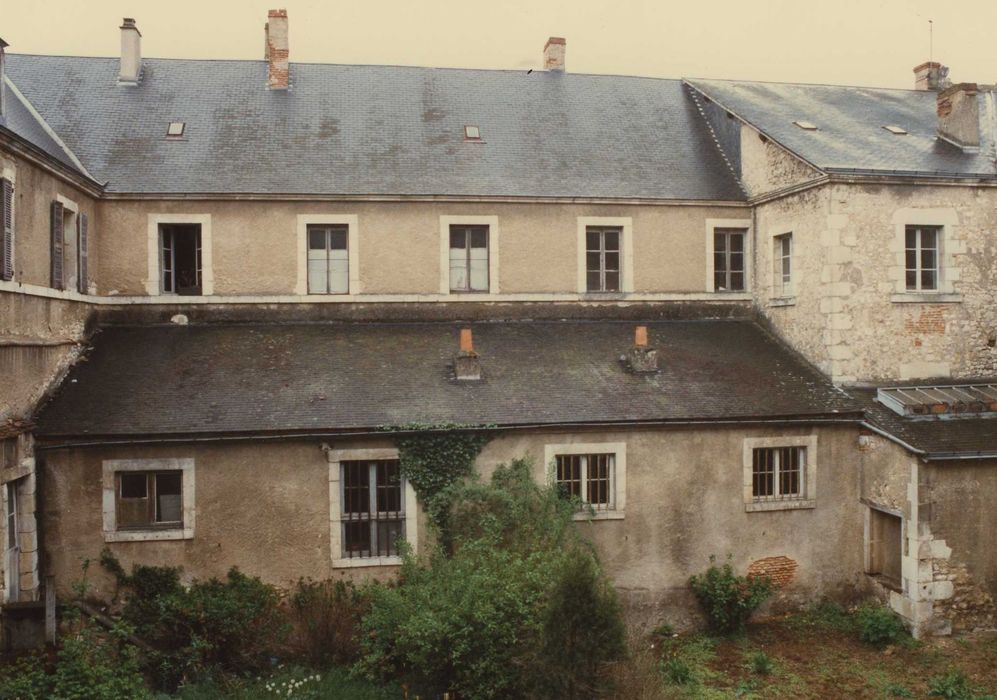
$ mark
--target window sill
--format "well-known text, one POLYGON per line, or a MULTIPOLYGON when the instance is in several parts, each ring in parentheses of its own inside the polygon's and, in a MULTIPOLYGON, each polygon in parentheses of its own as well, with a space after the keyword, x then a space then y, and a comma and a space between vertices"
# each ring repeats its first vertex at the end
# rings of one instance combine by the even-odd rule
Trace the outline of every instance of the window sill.
POLYGON ((773 307, 783 307, 796 305, 796 296, 790 296, 788 297, 779 297, 771 298, 768 303, 768 306, 773 307))
POLYGON ((962 301, 962 295, 957 293, 923 292, 908 292, 904 293, 896 293, 892 294, 890 300, 894 303, 958 303, 962 301))
POLYGON ((765 501, 745 503, 745 512, 781 511, 784 510, 807 509, 813 509, 817 506, 814 499, 801 499, 797 500, 765 501))
POLYGON ((194 535, 193 529, 178 529, 134 530, 105 531, 103 534, 105 542, 163 541, 193 539, 194 535))
POLYGON ((586 511, 578 512, 573 515, 573 520, 578 521, 622 520, 625 518, 625 511, 608 510, 606 511, 597 511, 590 513, 586 511))
POLYGON ((344 558, 334 559, 332 563, 333 568, 362 568, 384 566, 400 566, 403 562, 402 557, 398 556, 387 556, 383 557, 366 557, 344 558))

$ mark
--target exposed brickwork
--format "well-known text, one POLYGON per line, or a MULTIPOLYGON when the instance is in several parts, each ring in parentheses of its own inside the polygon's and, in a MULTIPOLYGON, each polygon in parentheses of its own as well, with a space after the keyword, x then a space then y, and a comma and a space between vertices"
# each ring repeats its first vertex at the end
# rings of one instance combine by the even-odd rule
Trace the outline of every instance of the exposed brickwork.
POLYGON ((908 333, 927 334, 944 334, 946 330, 947 316, 945 308, 940 306, 925 306, 918 312, 912 313, 908 313, 905 319, 905 331, 908 333))
POLYGON ((794 579, 798 564, 793 560, 785 556, 778 556, 757 560, 748 567, 747 577, 768 576, 777 588, 784 588, 794 579))

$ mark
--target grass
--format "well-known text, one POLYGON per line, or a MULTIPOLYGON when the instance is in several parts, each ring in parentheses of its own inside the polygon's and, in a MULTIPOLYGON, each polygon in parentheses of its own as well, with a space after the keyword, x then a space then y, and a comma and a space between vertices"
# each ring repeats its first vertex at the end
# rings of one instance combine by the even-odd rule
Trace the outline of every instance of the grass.
MULTIPOLYGON (((213 700, 222 698, 238 700, 260 700, 280 698, 287 700, 399 700, 404 697, 400 689, 382 688, 364 681, 351 678, 344 669, 331 669, 323 673, 297 667, 280 669, 270 676, 245 680, 227 679, 221 681, 201 683, 181 688, 171 700, 213 700)), ((171 697, 163 695, 162 700, 171 697)))

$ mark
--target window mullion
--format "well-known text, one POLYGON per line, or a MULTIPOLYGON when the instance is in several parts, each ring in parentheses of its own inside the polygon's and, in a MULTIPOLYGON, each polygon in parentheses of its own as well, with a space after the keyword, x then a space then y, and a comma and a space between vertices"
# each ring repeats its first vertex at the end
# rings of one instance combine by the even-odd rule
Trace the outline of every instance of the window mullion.
POLYGON ((781 478, 781 450, 777 448, 772 450, 774 487, 773 488, 774 495, 781 498, 783 496, 781 478))
POLYGON ((370 551, 369 555, 373 557, 379 555, 379 544, 377 541, 377 467, 377 461, 373 461, 368 464, 369 474, 369 501, 368 505, 369 519, 369 526, 371 530, 370 545, 370 551))

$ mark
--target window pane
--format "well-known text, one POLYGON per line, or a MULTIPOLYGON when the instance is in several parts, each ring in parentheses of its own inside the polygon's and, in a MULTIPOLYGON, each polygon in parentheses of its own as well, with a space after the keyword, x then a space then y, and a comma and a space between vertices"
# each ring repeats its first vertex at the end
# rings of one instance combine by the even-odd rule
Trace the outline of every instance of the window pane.
POLYGON ((727 267, 727 257, 725 253, 714 253, 714 267, 715 273, 720 274, 725 274, 727 267))
POLYGON ((470 290, 475 291, 488 291, 488 266, 487 259, 483 260, 471 260, 469 278, 470 290))
POLYGON ((923 270, 921 273, 921 290, 933 290, 937 288, 936 281, 936 274, 934 270, 923 270))
POLYGON ((619 273, 615 271, 607 271, 605 274, 605 286, 603 291, 619 291, 619 273))
POLYGON ((781 245, 782 256, 791 256, 791 250, 792 240, 791 236, 787 235, 782 238, 781 245))
POLYGON ((722 270, 714 272, 714 284, 715 290, 720 291, 725 291, 727 287, 726 273, 722 270))
POLYGON ((610 454, 587 455, 587 468, 586 501, 594 506, 605 508, 611 506, 610 488, 612 475, 612 467, 614 456, 610 454))
POLYGON ((369 470, 367 462, 351 461, 342 463, 343 492, 344 500, 342 512, 346 515, 356 516, 369 514, 370 503, 369 480, 369 470))
POLYGON ((714 237, 714 248, 715 254, 722 253, 726 251, 726 237, 723 233, 719 233, 715 232, 714 237))
POLYGON ((320 250, 324 251, 326 248, 326 231, 323 229, 309 229, 309 250, 320 250))
POLYGON ((619 252, 607 252, 605 255, 605 269, 608 270, 619 271, 619 252))
POLYGON ((604 239, 604 246, 605 250, 619 251, 619 232, 615 230, 608 230, 603 233, 604 239))
POLYGON ((921 253, 921 267, 924 269, 932 270, 936 268, 936 252, 932 249, 924 249, 921 253))
POLYGON ((937 248, 937 230, 933 229, 922 229, 921 234, 921 247, 927 249, 933 249, 937 248))
POLYGON ((587 274, 587 291, 593 292, 602 291, 601 275, 599 271, 589 271, 587 274))
POLYGON ((450 236, 450 249, 466 249, 466 234, 464 230, 455 227, 451 227, 450 236))
POLYGON ((120 476, 120 497, 124 499, 142 499, 147 498, 147 489, 148 477, 147 473, 122 473, 120 476))
POLYGON ((334 229, 330 235, 330 249, 337 250, 346 250, 348 246, 348 232, 344 229, 334 229))
POLYGON ((601 250, 601 237, 600 232, 596 230, 588 229, 586 235, 587 250, 592 251, 597 251, 601 250))
POLYGON ((601 269, 602 259, 602 255, 598 252, 588 252, 586 255, 586 267, 587 271, 597 271, 601 269))
POLYGON ((556 458, 556 481, 562 494, 566 496, 581 496, 581 456, 577 455, 558 455, 556 458))
POLYGON ((370 523, 366 521, 347 521, 343 523, 344 555, 349 558, 355 557, 370 556, 371 545, 370 541, 371 529, 370 523))
POLYGON ((753 450, 753 469, 752 480, 753 496, 757 498, 768 497, 774 495, 774 469, 773 450, 760 448, 753 450))
POLYGON ((917 229, 913 227, 907 227, 906 230, 905 241, 906 239, 906 248, 912 249, 917 247, 917 229))
POLYGON ((376 491, 377 510, 379 513, 390 512, 398 512, 402 511, 401 502, 401 483, 399 461, 392 460, 376 462, 377 493, 376 491))
POLYGON ((349 281, 348 264, 344 261, 331 261, 328 276, 328 292, 334 294, 345 294, 349 292, 349 281))
POLYGON ((377 550, 375 556, 398 556, 398 542, 403 536, 403 527, 404 523, 401 519, 378 520, 375 525, 377 550))
POLYGON ((744 276, 742 272, 731 272, 730 277, 730 291, 744 291, 744 276))
POLYGON ((485 249, 487 248, 487 229, 481 228, 471 229, 471 247, 485 249))
POLYGON ((908 270, 906 273, 906 289, 913 290, 917 289, 917 272, 914 270, 908 270))
POLYGON ((451 261, 450 274, 450 287, 452 291, 464 291, 468 289, 468 273, 465 261, 451 261))
POLYGON ((181 474, 177 472, 171 473, 162 473, 155 475, 156 491, 156 522, 178 522, 182 520, 181 474))
POLYGON ((327 270, 327 263, 324 257, 319 260, 308 260, 308 292, 319 294, 328 292, 326 284, 327 270))

